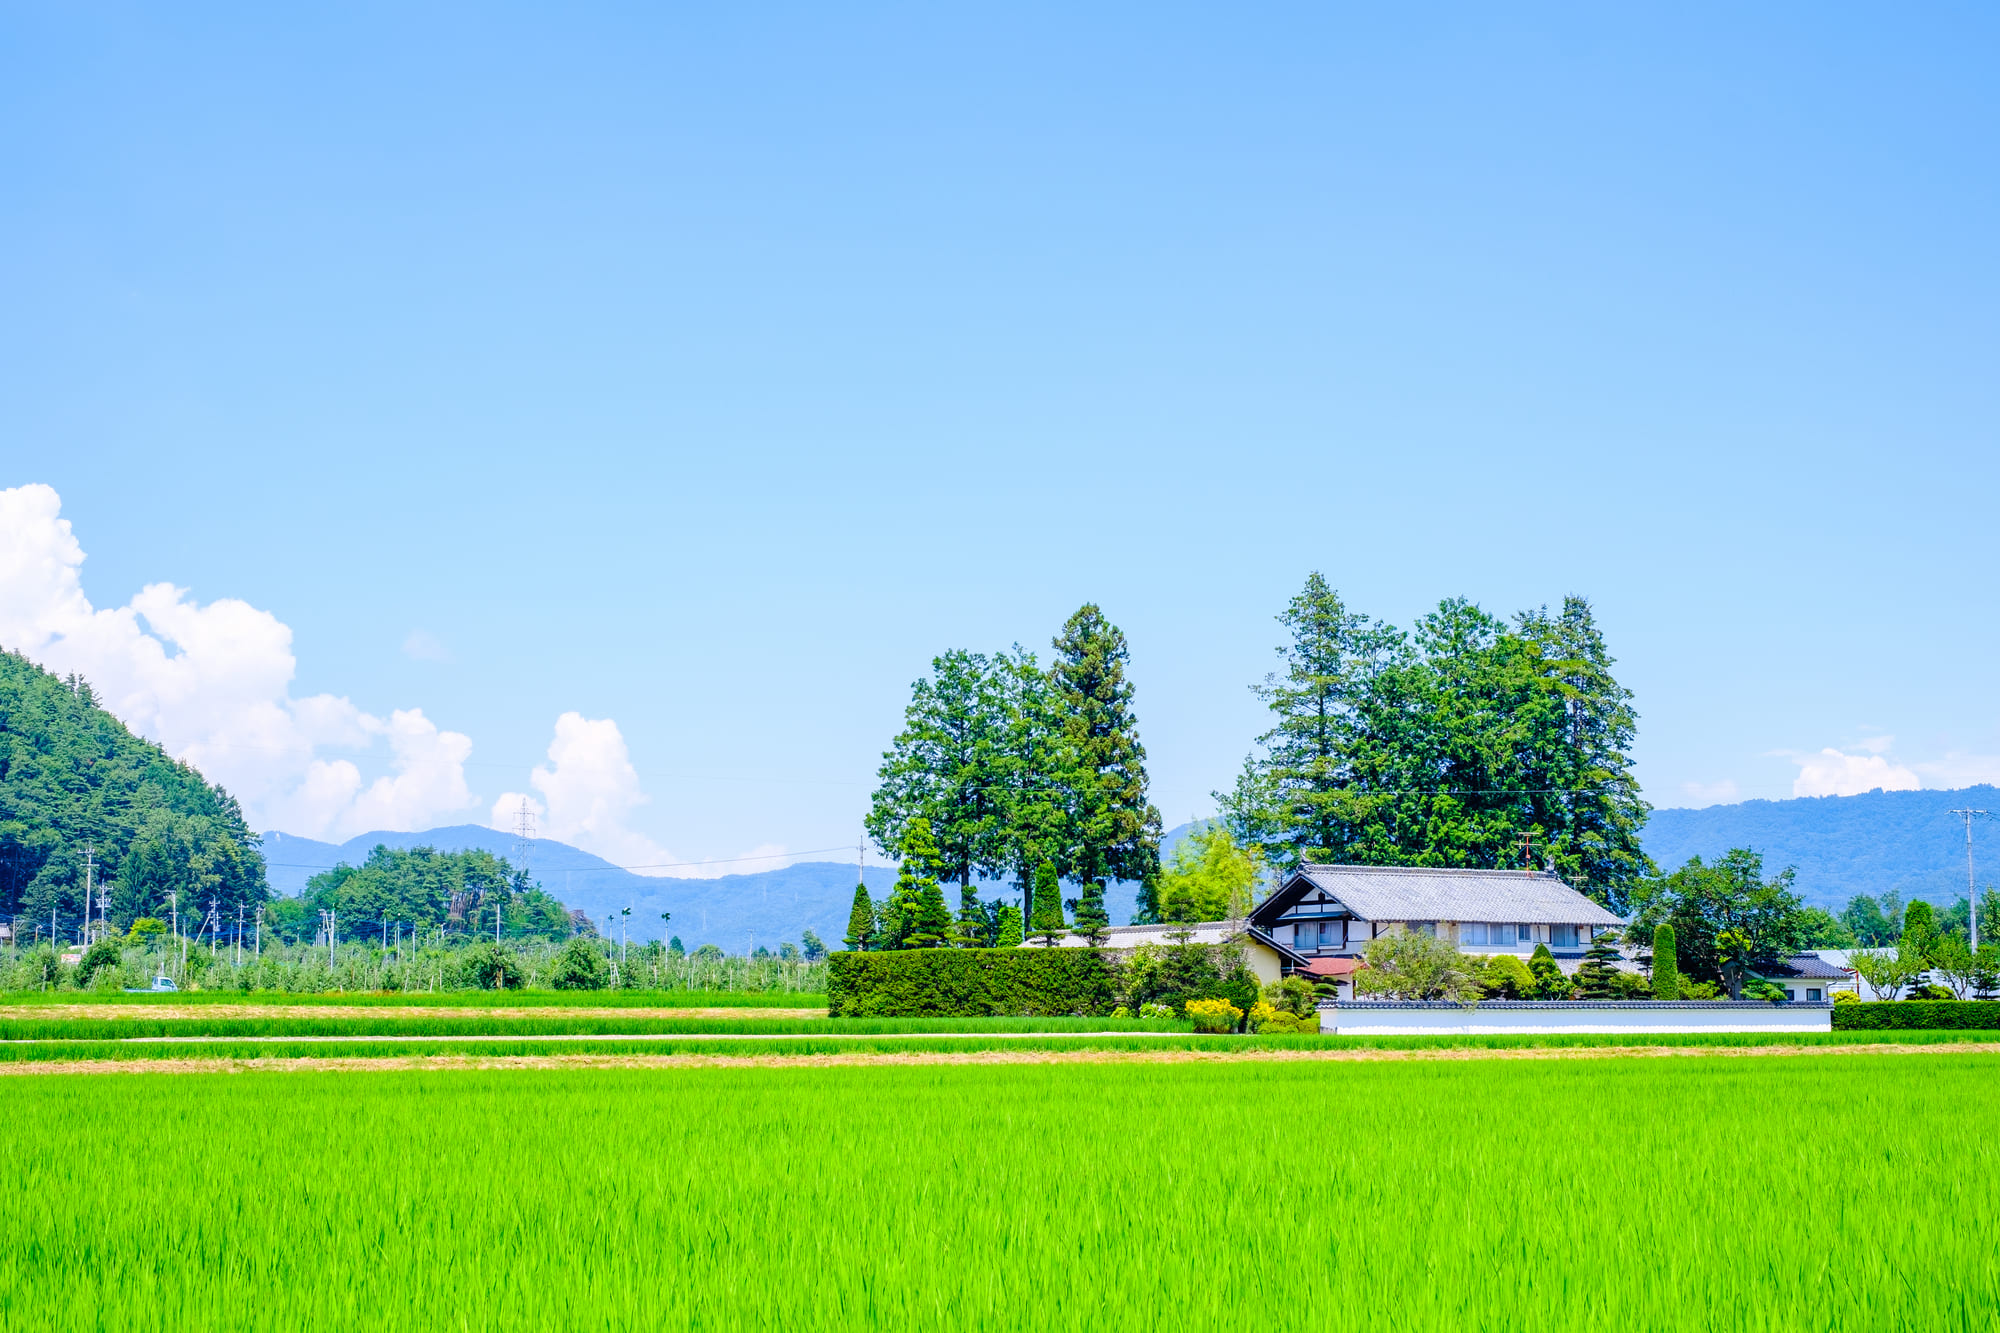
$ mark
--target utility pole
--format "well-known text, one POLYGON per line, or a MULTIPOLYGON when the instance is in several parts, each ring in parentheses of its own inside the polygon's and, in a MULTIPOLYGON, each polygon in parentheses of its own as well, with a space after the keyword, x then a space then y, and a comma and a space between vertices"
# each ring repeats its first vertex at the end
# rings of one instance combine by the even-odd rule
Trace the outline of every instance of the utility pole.
POLYGON ((234 945, 234 962, 236 967, 241 968, 241 953, 240 949, 244 912, 243 905, 239 903, 237 909, 237 918, 234 945))
POLYGON ((94 845, 87 842, 86 851, 86 880, 83 897, 83 916, 86 924, 85 935, 88 936, 88 921, 90 910, 93 905, 94 889, 94 845))
POLYGON ((627 964, 627 944, 629 936, 628 926, 632 908, 629 904, 621 913, 620 927, 621 931, 621 939, 620 960, 621 968, 627 964))
POLYGON ((255 923, 255 942, 256 958, 261 961, 261 932, 262 904, 256 908, 255 923))
POLYGON ((1978 817, 1990 817, 1990 812, 1983 809, 1959 809, 1948 812, 1962 817, 1965 827, 1968 887, 1969 936, 1971 949, 1975 954, 1979 947, 1978 922, 1978 904, 1975 886, 1972 831, 1974 819, 1978 817))

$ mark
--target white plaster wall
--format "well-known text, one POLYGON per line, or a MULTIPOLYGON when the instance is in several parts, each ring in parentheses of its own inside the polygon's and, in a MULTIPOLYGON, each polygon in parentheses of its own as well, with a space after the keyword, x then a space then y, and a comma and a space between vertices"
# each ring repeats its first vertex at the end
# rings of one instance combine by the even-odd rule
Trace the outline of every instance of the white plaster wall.
POLYGON ((1776 1006, 1633 1005, 1604 1007, 1557 1005, 1526 1007, 1358 1007, 1350 1004, 1320 1009, 1321 1031, 1352 1035, 1470 1035, 1592 1033, 1668 1034, 1701 1032, 1782 1033, 1831 1031, 1831 1007, 1799 1004, 1776 1006))

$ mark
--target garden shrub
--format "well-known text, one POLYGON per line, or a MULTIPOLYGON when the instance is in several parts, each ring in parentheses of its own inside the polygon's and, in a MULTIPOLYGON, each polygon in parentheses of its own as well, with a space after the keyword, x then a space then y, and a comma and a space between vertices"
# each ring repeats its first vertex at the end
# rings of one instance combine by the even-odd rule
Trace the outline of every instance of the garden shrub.
POLYGON ((1925 1000, 1841 1002, 1837 1000, 1831 1016, 1834 1030, 2000 1030, 2000 1002, 1988 1001, 1925 1000))
POLYGON ((1528 998, 1533 992, 1537 982, 1523 960, 1513 954, 1498 954, 1485 959, 1480 967, 1478 976, 1485 998, 1516 1000, 1528 998))
POLYGON ((1140 1005, 1138 1011, 1138 1017, 1142 1019, 1162 1020, 1175 1018, 1175 1013, 1173 1007, 1162 1003, 1150 1002, 1140 1005))
POLYGON ((1831 1001, 1836 1007, 1849 1004, 1857 1004, 1862 1002, 1857 994, 1851 991, 1834 991, 1831 996, 1831 1001))
POLYGON ((1017 949, 930 949, 875 952, 839 952, 829 955, 829 1014, 836 1017, 1108 1016, 1117 1005, 1115 965, 1096 950, 1067 948, 1017 949))
POLYGON ((1244 1010, 1238 1008, 1225 999, 1192 999, 1185 1004, 1186 1016, 1194 1022, 1197 1031, 1214 1033, 1234 1032, 1244 1016, 1244 1010))
POLYGON ((1293 1017, 1313 1017, 1316 1025, 1318 996, 1312 984, 1306 978, 1294 975, 1285 977, 1263 988, 1262 999, 1276 1010, 1293 1017))
MULTIPOLYGON (((1260 1000, 1252 1008, 1249 1015, 1252 1028, 1259 1033, 1316 1033, 1319 1028, 1316 1008, 1310 1015, 1301 1015, 1277 1008, 1267 1001, 1260 1000)), ((1225 1003, 1217 1000, 1207 1003, 1225 1003)))

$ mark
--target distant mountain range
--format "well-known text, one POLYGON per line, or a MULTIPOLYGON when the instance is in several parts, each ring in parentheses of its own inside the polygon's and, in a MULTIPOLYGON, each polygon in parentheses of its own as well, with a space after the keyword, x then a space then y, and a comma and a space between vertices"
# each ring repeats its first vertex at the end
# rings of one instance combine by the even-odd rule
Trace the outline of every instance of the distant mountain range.
MULTIPOLYGON (((679 936, 689 950, 710 942, 731 953, 745 953, 758 944, 796 943, 807 928, 836 949, 846 931, 857 867, 845 862, 806 862, 767 871, 701 879, 640 876, 557 840, 536 839, 530 855, 531 874, 564 905, 587 912, 602 931, 628 905, 633 911, 624 923, 634 941, 662 937, 661 912, 673 914, 664 932, 679 936)), ((475 825, 461 825, 416 832, 372 832, 337 845, 277 832, 263 835, 269 885, 276 893, 297 897, 312 876, 339 863, 360 864, 377 844, 397 848, 428 846, 442 851, 483 850, 512 859, 514 835, 475 825)), ((1128 920, 1136 905, 1136 885, 1118 885, 1106 896, 1114 921, 1128 920)), ((895 869, 877 864, 868 866, 865 879, 874 898, 884 898, 895 881, 895 869)), ((982 897, 1019 901, 1008 885, 992 882, 982 887, 982 897)), ((947 902, 956 909, 956 889, 947 887, 947 902)))
MULTIPOLYGON (((1695 854, 1710 859, 1737 846, 1762 852, 1769 873, 1796 866, 1798 890, 1809 903, 1838 909, 1854 894, 1889 892, 1942 904, 1964 894, 1964 833, 1952 808, 1983 807, 2000 813, 2000 789, 1984 786, 1954 791, 1873 792, 1851 797, 1806 798, 1655 811, 1645 829, 1644 848, 1662 868, 1673 869, 1695 854)), ((627 905, 634 909, 625 922, 634 941, 661 938, 661 912, 673 914, 666 932, 678 935, 689 949, 711 942, 734 954, 798 939, 809 928, 835 948, 845 931, 857 871, 850 863, 806 862, 767 871, 696 880, 639 876, 558 840, 540 839, 533 844, 531 871, 545 889, 571 908, 586 911, 602 930, 627 905)), ((312 875, 342 862, 359 864, 374 846, 477 849, 512 857, 513 835, 474 824, 413 832, 370 832, 337 845, 280 833, 263 835, 269 882, 275 892, 296 897, 312 875)), ((1981 886, 2000 883, 2000 819, 1975 827, 1981 886)), ((1136 905, 1136 884, 1118 883, 1106 895, 1113 922, 1128 921, 1136 905)), ((894 868, 871 864, 865 877, 872 895, 882 899, 895 880, 894 868)), ((982 897, 1019 901, 1010 885, 985 884, 982 897)), ((1162 849, 1168 852, 1194 825, 1169 830, 1162 849)))
MULTIPOLYGON (((1811 904, 1838 908, 1855 894, 1877 895, 1893 889, 1906 900, 1920 898, 1942 905, 1966 894, 1964 823, 1951 810, 1982 807, 2000 814, 2000 789, 1984 785, 1960 790, 1875 791, 1855 796, 1760 800, 1695 809, 1655 810, 1644 831, 1644 849, 1664 870, 1677 867, 1693 854, 1709 859, 1737 846, 1762 852, 1768 872, 1796 866, 1798 891, 1811 904)), ((1980 887, 2000 883, 2000 820, 1978 820, 1973 829, 1980 887)))

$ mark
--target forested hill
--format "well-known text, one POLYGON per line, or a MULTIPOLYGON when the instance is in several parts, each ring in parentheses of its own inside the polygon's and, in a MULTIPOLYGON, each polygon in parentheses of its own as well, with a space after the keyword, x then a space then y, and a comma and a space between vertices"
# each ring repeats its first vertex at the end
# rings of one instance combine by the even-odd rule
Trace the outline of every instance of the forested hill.
POLYGON ((153 913, 178 891, 182 914, 206 912, 212 899, 227 913, 240 903, 262 902, 267 893, 263 860, 235 800, 154 744, 135 736, 114 716, 97 705, 86 681, 57 677, 17 654, 0 652, 0 920, 47 932, 52 909, 61 933, 74 930, 83 912, 86 847, 93 852, 99 889, 109 886, 111 919, 122 924, 153 913))
MULTIPOLYGON (((1693 854, 1711 858, 1737 846, 1761 851, 1769 870, 1797 867, 1797 889, 1808 903, 1837 908, 1857 893, 1878 896, 1892 890, 1906 900, 1918 898, 1945 905, 1966 894, 1964 822, 1950 811, 1963 808, 1987 808, 2000 815, 2000 790, 1990 785, 1959 790, 1877 791, 1855 796, 1753 801, 1695 809, 1654 810, 1643 831, 1644 850, 1663 869, 1674 869, 1693 854)), ((2000 884, 2000 820, 1980 820, 1974 828, 1979 885, 2000 884)))

